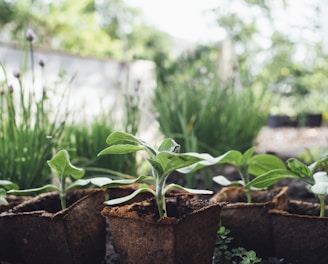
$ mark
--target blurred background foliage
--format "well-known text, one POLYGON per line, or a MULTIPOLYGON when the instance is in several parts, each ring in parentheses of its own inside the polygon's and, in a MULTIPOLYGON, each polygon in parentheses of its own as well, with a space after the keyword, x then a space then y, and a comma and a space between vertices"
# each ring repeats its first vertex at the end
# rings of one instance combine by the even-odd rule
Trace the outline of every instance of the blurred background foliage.
MULTIPOLYGON (((0 0, 0 34, 17 43, 24 39, 27 28, 32 28, 37 36, 37 45, 51 49, 60 50, 84 56, 91 56, 121 60, 142 59, 151 60, 156 63, 156 76, 157 86, 152 104, 162 134, 176 139, 183 147, 184 151, 208 152, 214 155, 218 155, 229 149, 244 150, 252 146, 259 131, 266 123, 266 119, 269 114, 283 112, 283 100, 296 111, 301 111, 303 101, 315 111, 327 111, 327 81, 328 59, 322 45, 319 1, 313 1, 308 6, 308 16, 303 18, 302 23, 282 23, 292 7, 291 1, 245 0, 229 0, 221 1, 217 8, 207 11, 214 19, 214 23, 224 31, 222 41, 214 43, 192 44, 193 48, 179 53, 173 52, 175 40, 166 33, 160 31, 144 22, 142 12, 136 8, 132 8, 122 0, 0 0), (230 56, 228 63, 223 59, 227 52, 230 56)), ((105 116, 94 119, 94 123, 73 124, 64 131, 63 146, 70 148, 76 161, 85 166, 121 170, 126 161, 105 162, 95 158, 95 154, 104 147, 105 135, 117 127, 106 112, 105 116)), ((137 165, 132 162, 123 171, 130 174, 135 174, 137 165)), ((126 117, 135 116, 127 106, 126 117)), ((133 133, 138 134, 140 129, 134 126, 133 133)))

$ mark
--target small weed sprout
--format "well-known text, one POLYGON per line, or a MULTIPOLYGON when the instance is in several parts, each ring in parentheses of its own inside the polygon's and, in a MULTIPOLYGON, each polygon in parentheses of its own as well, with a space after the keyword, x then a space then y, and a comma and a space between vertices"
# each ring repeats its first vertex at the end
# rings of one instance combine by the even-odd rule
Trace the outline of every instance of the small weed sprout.
POLYGON ((244 264, 253 264, 259 263, 263 260, 257 256, 255 251, 251 250, 247 251, 244 247, 231 248, 230 244, 234 238, 230 236, 230 230, 225 228, 221 224, 217 232, 217 237, 216 246, 214 252, 213 260, 212 264, 229 264, 233 263, 244 264))

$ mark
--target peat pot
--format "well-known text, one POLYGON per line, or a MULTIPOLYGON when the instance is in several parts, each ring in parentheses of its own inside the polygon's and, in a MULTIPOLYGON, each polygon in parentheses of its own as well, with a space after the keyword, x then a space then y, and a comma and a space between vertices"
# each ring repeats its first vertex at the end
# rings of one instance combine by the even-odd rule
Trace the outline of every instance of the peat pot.
POLYGON ((8 231, 10 238, 17 246, 11 253, 21 258, 12 263, 27 264, 45 263, 50 264, 80 264, 101 263, 105 253, 105 222, 100 213, 103 207, 103 203, 105 199, 105 190, 95 189, 97 190, 85 190, 71 191, 67 197, 67 208, 63 210, 60 209, 60 201, 58 192, 51 192, 39 195, 14 207, 11 211, 0 213, 0 225, 4 227, 8 231))
POLYGON ((246 203, 246 196, 243 187, 233 186, 223 188, 210 199, 214 202, 228 202, 228 204, 222 208, 221 215, 220 213, 221 224, 231 231, 230 235, 235 239, 230 243, 234 247, 243 247, 249 250, 254 250, 258 256, 265 258, 274 256, 273 241, 271 218, 268 213, 269 209, 282 208, 286 205, 286 194, 289 187, 278 187, 263 191, 251 191, 252 203, 246 203))
MULTIPOLYGON (((21 258, 18 254, 17 249, 13 240, 12 240, 7 228, 4 225, 0 216, 0 260, 6 261, 15 262, 21 259, 21 258)), ((0 213, 6 212, 8 211, 19 204, 32 198, 27 196, 21 196, 9 195, 5 197, 8 202, 8 204, 4 205, 0 205, 0 213)))
POLYGON ((117 207, 105 207, 102 212, 106 218, 110 228, 114 246, 120 257, 120 263, 149 264, 186 264, 211 264, 215 246, 219 215, 221 210, 221 204, 218 203, 212 204, 204 200, 191 199, 183 196, 167 197, 167 206, 168 216, 159 220, 156 203, 154 199, 149 199, 145 201, 117 207))
MULTIPOLYGON (((328 264, 328 217, 319 218, 319 204, 293 200, 288 201, 288 206, 287 210, 270 210, 269 214, 272 216, 273 232, 274 239, 275 255, 278 257, 284 258, 288 263, 299 264, 328 264)), ((326 215, 328 215, 328 211, 326 208, 326 215)))

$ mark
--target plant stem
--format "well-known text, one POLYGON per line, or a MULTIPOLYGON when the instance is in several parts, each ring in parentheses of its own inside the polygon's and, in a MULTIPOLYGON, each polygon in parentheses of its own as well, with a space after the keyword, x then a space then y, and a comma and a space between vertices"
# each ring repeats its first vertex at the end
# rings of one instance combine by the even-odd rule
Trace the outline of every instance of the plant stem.
MULTIPOLYGON (((239 171, 241 178, 243 181, 245 185, 249 183, 250 179, 250 177, 247 170, 247 167, 241 166, 240 165, 239 171)), ((245 189, 246 199, 247 197, 247 203, 251 203, 252 201, 251 194, 251 190, 249 189, 245 189)))
POLYGON ((320 217, 324 217, 325 215, 325 195, 321 195, 323 194, 319 195, 318 195, 320 202, 320 217))
POLYGON ((60 192, 59 195, 60 193, 61 208, 62 210, 66 208, 66 193, 65 182, 65 178, 63 175, 61 178, 60 188, 60 192))
POLYGON ((251 190, 249 189, 245 189, 246 199, 247 197, 247 203, 252 203, 251 192, 251 190))
POLYGON ((164 183, 161 179, 157 181, 156 188, 156 198, 155 196, 157 206, 158 208, 159 213, 159 217, 162 218, 167 216, 166 205, 165 199, 165 195, 163 192, 163 187, 164 183))

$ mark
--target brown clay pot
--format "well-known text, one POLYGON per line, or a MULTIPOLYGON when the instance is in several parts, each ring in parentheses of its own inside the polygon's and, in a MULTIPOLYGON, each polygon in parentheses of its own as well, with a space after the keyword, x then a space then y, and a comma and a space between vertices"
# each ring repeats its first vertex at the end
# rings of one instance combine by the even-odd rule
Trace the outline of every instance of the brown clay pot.
POLYGON ((231 231, 230 235, 234 238, 231 243, 231 247, 243 247, 249 250, 254 250, 258 256, 265 258, 274 256, 272 228, 271 223, 271 218, 268 213, 269 209, 280 208, 284 208, 286 205, 286 195, 288 187, 279 187, 264 191, 251 191, 252 203, 247 203, 245 193, 242 187, 233 186, 231 187, 224 187, 210 199, 214 202, 228 202, 228 204, 222 208, 221 215, 220 213, 221 224, 231 231))
POLYGON ((221 204, 210 204, 209 201, 202 201, 181 196, 167 198, 168 217, 158 219, 157 208, 154 199, 119 207, 105 207, 102 212, 106 218, 109 225, 116 250, 119 254, 120 258, 120 263, 149 264, 172 264, 183 263, 194 264, 211 263, 215 245, 218 226, 218 220, 221 209, 221 204))
POLYGON ((67 203, 68 207, 64 210, 60 210, 60 202, 58 193, 48 193, 40 195, 15 207, 9 212, 5 212, 0 215, 2 223, 9 232, 17 247, 17 252, 12 253, 21 256, 21 260, 16 263, 27 264, 43 263, 79 264, 101 263, 105 253, 105 222, 100 213, 105 199, 104 190, 83 190, 70 192, 67 198, 67 203))
MULTIPOLYGON (((275 251, 275 256, 283 258, 289 263, 298 264, 307 264, 311 263, 320 264, 328 264, 328 217, 319 218, 319 204, 293 200, 288 201, 288 206, 287 210, 270 210, 269 213, 272 218, 273 231, 275 251)), ((326 215, 328 215, 328 207, 326 210, 326 215)))

